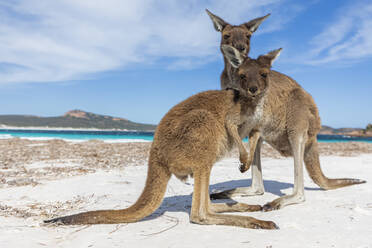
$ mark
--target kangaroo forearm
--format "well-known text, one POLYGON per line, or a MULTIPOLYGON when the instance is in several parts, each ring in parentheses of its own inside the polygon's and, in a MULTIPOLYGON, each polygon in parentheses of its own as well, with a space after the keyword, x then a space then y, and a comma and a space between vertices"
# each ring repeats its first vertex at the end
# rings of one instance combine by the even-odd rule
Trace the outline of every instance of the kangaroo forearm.
POLYGON ((238 147, 239 151, 240 157, 248 155, 247 154, 247 152, 242 142, 242 140, 240 136, 239 135, 237 126, 231 123, 226 123, 226 127, 229 134, 232 138, 234 142, 234 144, 238 147))

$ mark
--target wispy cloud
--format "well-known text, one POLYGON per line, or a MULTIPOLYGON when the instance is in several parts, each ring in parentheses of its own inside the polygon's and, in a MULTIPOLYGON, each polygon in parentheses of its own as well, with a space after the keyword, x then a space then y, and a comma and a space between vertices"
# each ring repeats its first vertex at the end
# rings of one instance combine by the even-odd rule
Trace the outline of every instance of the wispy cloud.
MULTIPOLYGON (((26 1, 10 0, 6 3, 0 3, 0 83, 21 82, 47 82, 82 79, 89 77, 94 73, 122 68, 130 64, 152 62, 157 59, 169 57, 175 64, 170 64, 168 68, 191 68, 220 57, 217 49, 219 36, 215 32, 209 19, 204 11, 206 7, 233 23, 240 23, 278 9, 282 11, 288 10, 293 16, 297 10, 284 7, 287 0, 247 0, 224 1, 220 0, 210 1, 138 0, 134 1, 124 0, 108 0, 104 1, 92 0, 62 0, 48 1, 30 0, 26 1)), ((278 14, 275 18, 269 17, 275 21, 267 20, 262 32, 271 32, 281 28, 280 24, 289 21, 288 16, 278 14)))
POLYGON ((313 39, 310 44, 315 47, 310 51, 308 63, 314 65, 319 65, 332 62, 340 64, 350 64, 372 56, 372 3, 369 1, 361 1, 357 2, 353 2, 353 5, 342 8, 339 12, 339 14, 335 21, 327 26, 324 30, 313 39))

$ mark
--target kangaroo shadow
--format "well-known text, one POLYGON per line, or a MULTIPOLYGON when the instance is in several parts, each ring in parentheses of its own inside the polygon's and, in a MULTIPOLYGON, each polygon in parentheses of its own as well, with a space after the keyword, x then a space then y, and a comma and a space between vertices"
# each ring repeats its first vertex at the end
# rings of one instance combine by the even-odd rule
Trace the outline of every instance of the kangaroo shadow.
MULTIPOLYGON (((252 181, 251 179, 241 179, 239 180, 233 180, 210 185, 210 192, 220 192, 225 190, 243 187, 248 187, 251 185, 252 181)), ((264 180, 264 184, 265 192, 268 192, 278 196, 282 196, 286 195, 282 193, 282 190, 295 187, 292 183, 278 182, 280 181, 270 180, 264 180)), ((305 190, 314 191, 322 190, 324 189, 318 188, 314 188, 306 187, 304 188, 305 190)))
MULTIPOLYGON (((241 179, 239 180, 233 180, 225 182, 218 183, 210 186, 210 192, 220 192, 222 191, 236 188, 247 187, 251 185, 252 181, 251 179, 241 179)), ((280 191, 288 188, 293 187, 293 184, 281 182, 270 180, 264 180, 265 193, 266 192, 268 192, 274 194, 278 196, 283 196, 284 194, 280 191)))
POLYGON ((190 214, 192 198, 192 194, 188 194, 190 195, 178 195, 164 198, 162 203, 160 207, 153 213, 147 217, 141 220, 142 221, 152 220, 161 216, 166 212, 184 212, 188 214, 190 214))
MULTIPOLYGON (((192 199, 192 193, 187 195, 180 195, 168 197, 165 197, 161 205, 154 213, 147 217, 142 220, 143 221, 154 219, 164 214, 166 211, 171 212, 184 212, 190 214, 191 205, 192 199)), ((209 186, 209 192, 218 192, 230 189, 241 187, 247 187, 251 185, 251 179, 242 179, 240 180, 234 180, 213 184, 209 186)), ((271 193, 280 197, 284 195, 281 191, 289 188, 293 188, 293 184, 287 183, 271 180, 264 180, 265 192, 271 193)), ((228 199, 218 199, 217 202, 221 202, 236 203, 236 201, 226 198, 228 199)), ((311 188, 305 187, 305 190, 323 190, 320 188, 311 188)))

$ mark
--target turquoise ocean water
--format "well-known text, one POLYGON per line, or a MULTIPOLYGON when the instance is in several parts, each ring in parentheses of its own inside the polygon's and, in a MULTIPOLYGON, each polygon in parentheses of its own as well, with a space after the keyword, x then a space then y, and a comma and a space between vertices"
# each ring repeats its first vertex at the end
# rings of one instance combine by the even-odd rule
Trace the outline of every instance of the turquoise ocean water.
POLYGON ((128 142, 133 141, 153 141, 153 132, 135 132, 113 131, 77 131, 63 130, 59 131, 53 130, 8 130, 4 129, 0 131, 0 138, 7 138, 16 137, 41 140, 44 139, 53 139, 76 140, 94 140, 92 139, 101 140, 127 140, 128 142))
MULTIPOLYGON (((54 130, 20 130, 0 129, 0 139, 16 137, 24 138, 41 140, 46 139, 60 139, 80 141, 86 140, 90 140, 95 139, 100 140, 129 142, 134 141, 153 141, 153 132, 137 132, 115 131, 80 131, 62 130, 58 131, 54 130)), ((318 142, 348 142, 352 141, 372 143, 372 138, 364 137, 354 137, 338 135, 318 135, 318 142)))

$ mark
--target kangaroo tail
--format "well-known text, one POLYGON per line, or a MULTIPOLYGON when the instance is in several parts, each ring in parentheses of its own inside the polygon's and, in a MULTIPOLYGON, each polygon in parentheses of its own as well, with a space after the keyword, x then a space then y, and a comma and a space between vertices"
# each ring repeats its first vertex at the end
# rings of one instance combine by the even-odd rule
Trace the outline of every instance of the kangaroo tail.
POLYGON ((61 217, 44 221, 44 223, 59 223, 68 225, 83 224, 104 224, 129 223, 139 221, 152 213, 159 207, 163 199, 169 179, 170 179, 171 174, 167 168, 156 161, 151 160, 151 155, 150 157, 147 178, 144 190, 137 201, 133 205, 128 208, 119 210, 102 210, 85 212, 73 215, 61 217))
POLYGON ((352 185, 357 184, 365 183, 366 181, 358 179, 345 178, 339 179, 331 179, 325 176, 322 171, 320 165, 318 149, 316 138, 315 138, 306 146, 305 150, 304 159, 305 165, 309 175, 314 182, 319 186, 324 189, 329 190, 352 185))

